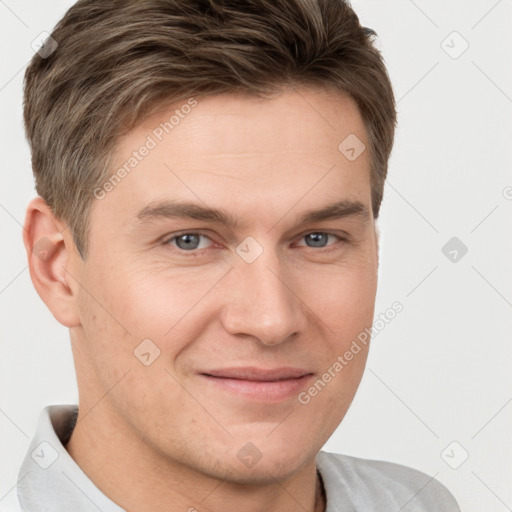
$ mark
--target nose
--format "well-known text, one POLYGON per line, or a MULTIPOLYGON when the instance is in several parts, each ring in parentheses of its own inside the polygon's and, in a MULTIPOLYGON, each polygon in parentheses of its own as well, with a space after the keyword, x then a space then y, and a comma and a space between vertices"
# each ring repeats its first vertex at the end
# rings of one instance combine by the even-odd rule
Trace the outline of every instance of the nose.
POLYGON ((237 261, 231 273, 229 286, 225 288, 226 292, 222 313, 222 320, 225 330, 234 335, 244 335, 257 338, 259 342, 269 346, 280 344, 290 338, 293 334, 301 332, 305 328, 306 322, 304 306, 299 297, 295 294, 289 274, 283 271, 278 259, 267 250, 255 261, 249 264, 241 260, 237 261))

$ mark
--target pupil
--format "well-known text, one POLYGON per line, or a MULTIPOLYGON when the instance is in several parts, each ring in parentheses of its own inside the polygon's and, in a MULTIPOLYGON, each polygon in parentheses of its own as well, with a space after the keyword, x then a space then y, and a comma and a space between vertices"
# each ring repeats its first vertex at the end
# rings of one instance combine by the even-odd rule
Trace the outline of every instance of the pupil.
POLYGON ((192 234, 186 234, 179 236, 176 240, 177 245, 182 249, 196 249, 199 242, 199 238, 198 235, 192 234))
POLYGON ((307 236, 312 243, 307 245, 314 247, 320 247, 324 246, 327 241, 327 236, 329 236, 325 233, 312 233, 308 235, 307 236))

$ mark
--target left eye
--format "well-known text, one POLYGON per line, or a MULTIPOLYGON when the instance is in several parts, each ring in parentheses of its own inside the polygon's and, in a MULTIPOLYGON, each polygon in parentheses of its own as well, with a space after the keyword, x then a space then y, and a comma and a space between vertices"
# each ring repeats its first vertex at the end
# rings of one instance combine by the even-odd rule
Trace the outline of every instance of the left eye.
POLYGON ((302 237, 303 240, 306 240, 306 245, 310 247, 319 247, 321 248, 331 244, 327 244, 329 237, 332 237, 339 240, 341 239, 339 236, 328 233, 322 232, 312 232, 302 237))

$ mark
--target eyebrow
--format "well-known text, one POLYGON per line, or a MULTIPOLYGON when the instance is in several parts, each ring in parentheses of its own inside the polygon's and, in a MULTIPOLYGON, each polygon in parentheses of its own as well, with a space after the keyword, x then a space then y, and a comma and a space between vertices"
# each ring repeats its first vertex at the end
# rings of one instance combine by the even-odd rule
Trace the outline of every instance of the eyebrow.
MULTIPOLYGON (((151 203, 137 213, 136 219, 142 223, 152 222, 161 219, 191 219, 226 225, 227 227, 235 228, 240 225, 239 221, 227 212, 222 210, 207 207, 196 203, 167 200, 159 200, 151 203)), ((308 210, 296 219, 297 225, 336 219, 360 216, 365 223, 370 219, 370 214, 366 206, 358 201, 343 200, 315 209, 308 210)))

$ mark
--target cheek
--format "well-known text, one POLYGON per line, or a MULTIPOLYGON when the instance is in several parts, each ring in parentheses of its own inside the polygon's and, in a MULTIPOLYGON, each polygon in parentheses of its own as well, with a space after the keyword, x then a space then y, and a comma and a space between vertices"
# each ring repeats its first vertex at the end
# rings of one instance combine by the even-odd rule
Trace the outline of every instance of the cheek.
POLYGON ((168 264, 134 264, 116 265, 109 273, 105 272, 96 278, 95 286, 108 314, 99 306, 95 306, 106 331, 118 333, 118 338, 109 340, 109 345, 124 346, 129 343, 128 355, 132 354, 134 348, 143 340, 151 339, 167 357, 171 359, 184 348, 189 341, 199 334, 202 326, 207 320, 210 311, 204 310, 205 299, 229 268, 222 265, 198 268, 179 268, 168 264))
POLYGON ((209 292, 224 272, 222 268, 183 269, 170 267, 152 270, 150 269, 135 273, 127 292, 129 299, 125 304, 122 311, 123 316, 138 319, 137 324, 141 321, 147 326, 151 326, 154 332, 158 332, 161 337, 165 335, 182 321, 209 292))
POLYGON ((377 270, 376 259, 369 250, 366 257, 362 255, 336 267, 316 270, 314 279, 302 280, 301 296, 320 320, 319 325, 324 327, 324 344, 321 348, 322 355, 321 374, 313 386, 305 391, 303 404, 307 402, 306 409, 314 410, 323 419, 326 432, 334 429, 344 416, 357 390, 365 368, 370 341, 364 330, 372 326, 377 286, 377 270), (363 332, 363 342, 359 337, 363 332))
POLYGON ((144 339, 153 337, 155 333, 149 326, 156 327, 155 318, 150 315, 154 298, 133 279, 133 274, 126 270, 120 261, 112 262, 106 258, 102 261, 90 261, 83 277, 83 287, 80 300, 81 322, 85 344, 89 348, 90 357, 95 363, 98 374, 111 374, 113 380, 132 366, 135 359, 134 350, 144 339))
POLYGON ((297 275, 295 279, 296 286, 300 285, 298 295, 315 314, 328 331, 335 339, 339 349, 366 327, 370 326, 373 318, 375 299, 377 288, 377 279, 376 264, 370 254, 367 258, 360 258, 334 267, 316 268, 314 276, 297 275))

